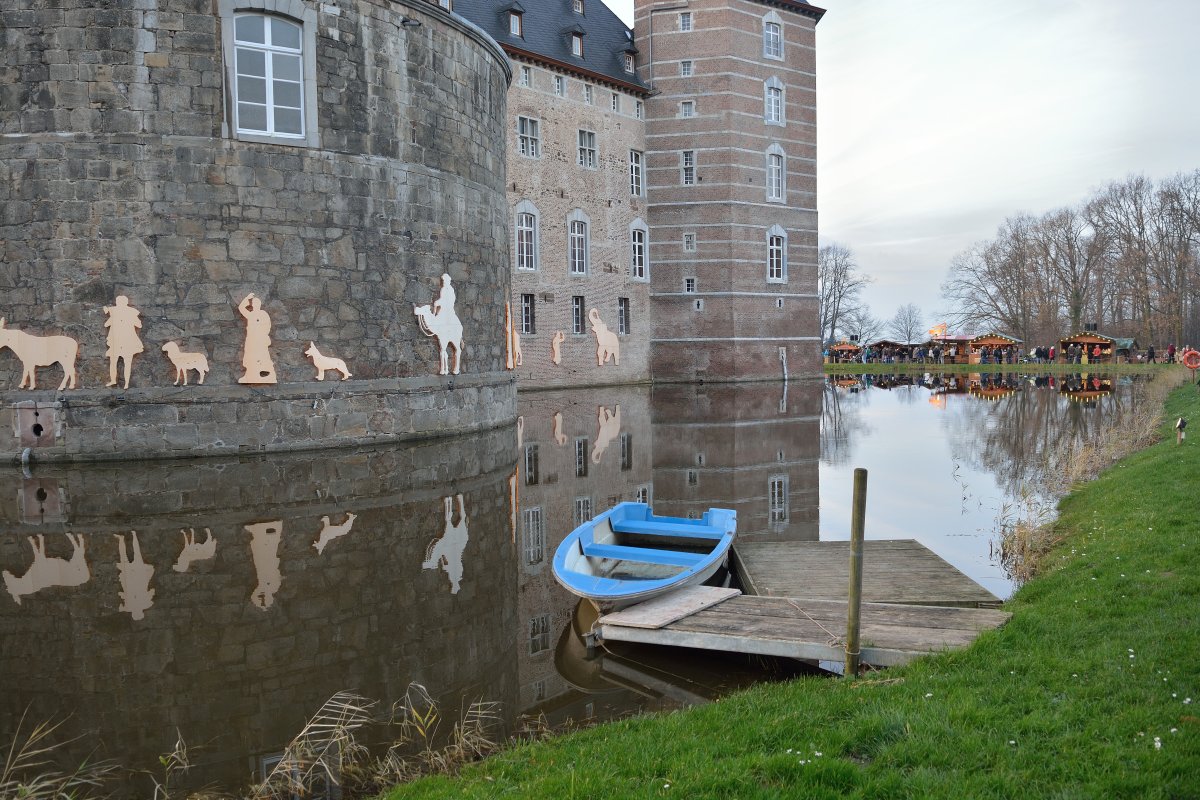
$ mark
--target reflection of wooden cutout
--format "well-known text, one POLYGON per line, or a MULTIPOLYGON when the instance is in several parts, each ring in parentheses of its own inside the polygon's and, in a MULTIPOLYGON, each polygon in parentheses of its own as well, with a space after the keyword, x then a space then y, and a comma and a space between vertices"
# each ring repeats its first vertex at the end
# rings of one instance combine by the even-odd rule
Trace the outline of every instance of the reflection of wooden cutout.
POLYGON ((136 531, 131 531, 133 558, 128 557, 124 534, 114 534, 118 541, 119 553, 118 569, 121 588, 119 595, 122 601, 119 610, 129 612, 134 620, 140 620, 144 618, 146 610, 152 606, 156 590, 149 588, 155 567, 144 562, 136 531))
POLYGON ((56 557, 46 557, 44 535, 40 534, 28 537, 33 553, 33 562, 21 577, 17 577, 7 570, 2 573, 6 588, 17 604, 21 604, 21 598, 46 588, 55 586, 70 587, 82 585, 90 578, 90 571, 86 562, 84 542, 82 535, 66 533, 73 547, 72 557, 68 560, 56 557))
POLYGON ((22 378, 18 388, 36 389, 36 367, 58 365, 63 369, 64 377, 57 389, 61 391, 65 388, 76 388, 76 378, 75 363, 78 352, 78 343, 70 337, 57 335, 51 336, 36 336, 17 329, 5 328, 5 319, 0 317, 0 350, 8 346, 22 363, 22 378))
POLYGON ((616 404, 614 412, 603 406, 598 406, 597 416, 598 426, 598 433, 591 454, 592 463, 599 464, 604 452, 612 441, 620 434, 621 424, 621 414, 620 405, 616 404))
POLYGON ((552 435, 556 443, 560 446, 566 445, 567 437, 563 430, 563 417, 562 412, 556 412, 552 418, 552 435))
POLYGON ((323 381, 325 371, 335 371, 340 373, 340 379, 344 380, 351 377, 345 361, 339 358, 327 356, 320 353, 314 342, 310 341, 310 347, 305 350, 305 355, 309 356, 317 370, 317 380, 323 381))
POLYGON ((321 517, 322 527, 317 540, 311 545, 317 550, 318 554, 322 554, 324 549, 332 540, 346 535, 350 533, 356 517, 354 513, 346 512, 346 520, 338 525, 332 525, 328 516, 321 517))
POLYGON ((23 480, 18 496, 18 503, 21 522, 34 525, 64 523, 67 519, 67 506, 65 489, 59 485, 59 480, 52 478, 28 478, 23 480))
POLYGON ((515 366, 523 366, 523 357, 521 347, 519 331, 514 329, 511 334, 511 349, 515 366))
POLYGON ((215 556, 216 541, 208 528, 204 528, 205 541, 197 544, 194 528, 180 531, 183 536, 184 545, 178 558, 173 567, 174 571, 183 573, 188 571, 190 564, 194 561, 206 560, 215 556))
POLYGON ((504 322, 506 342, 506 369, 511 370, 515 368, 516 363, 513 348, 513 338, 514 330, 511 307, 511 302, 505 302, 505 322, 504 322))
POLYGON ((605 365, 610 357, 614 360, 614 364, 619 366, 619 351, 620 347, 617 335, 609 329, 601 319, 598 310, 594 308, 589 311, 589 318, 592 324, 592 330, 595 335, 597 343, 597 357, 598 365, 605 365))
POLYGON ((436 338, 439 346, 439 374, 459 374, 463 343, 463 326, 454 309, 455 295, 449 274, 442 274, 442 288, 438 298, 432 305, 414 306, 414 312, 425 335, 436 338), (449 365, 448 350, 449 346, 454 346, 454 368, 450 370, 449 365))
POLYGON ((269 349, 271 344, 270 333, 272 324, 269 314, 263 309, 261 300, 252 293, 246 296, 237 308, 247 322, 247 328, 242 362, 245 372, 238 382, 243 384, 277 384, 277 377, 269 349))
POLYGON ((448 496, 443 499, 444 509, 445 528, 442 536, 430 543, 422 567, 426 569, 436 568, 440 565, 450 579, 452 594, 458 594, 463 573, 463 555, 468 539, 468 520, 465 514, 462 494, 458 494, 453 498, 448 496), (453 509, 455 500, 457 500, 459 520, 457 524, 453 523, 453 509))
POLYGON ((166 352, 169 359, 176 369, 176 377, 174 385, 179 385, 181 378, 185 386, 188 382, 187 371, 193 369, 197 371, 199 376, 198 383, 202 384, 209 369, 207 358, 204 352, 194 353, 181 351, 178 343, 172 341, 164 344, 161 349, 166 352))
POLYGON ((519 415, 516 422, 517 444, 518 449, 523 448, 524 415, 519 415))
POLYGON ((561 364, 561 346, 565 339, 565 333, 562 331, 556 331, 551 341, 551 360, 556 365, 561 364))
POLYGON ((251 602, 264 611, 273 604, 275 594, 281 584, 280 560, 278 554, 278 548, 281 540, 282 520, 245 525, 244 527, 252 536, 251 546, 252 556, 258 580, 258 584, 252 593, 251 602))
POLYGON ((508 480, 510 496, 510 519, 511 541, 515 545, 517 523, 518 505, 518 471, 516 468, 511 476, 509 476, 508 480))
POLYGON ((129 305, 128 296, 120 295, 115 298, 115 305, 103 307, 104 312, 108 317, 105 324, 109 331, 106 341, 108 348, 105 354, 109 359, 109 381, 106 386, 111 387, 117 384, 117 370, 118 360, 123 359, 124 388, 129 388, 132 358, 145 350, 137 332, 142 327, 139 310, 129 305))

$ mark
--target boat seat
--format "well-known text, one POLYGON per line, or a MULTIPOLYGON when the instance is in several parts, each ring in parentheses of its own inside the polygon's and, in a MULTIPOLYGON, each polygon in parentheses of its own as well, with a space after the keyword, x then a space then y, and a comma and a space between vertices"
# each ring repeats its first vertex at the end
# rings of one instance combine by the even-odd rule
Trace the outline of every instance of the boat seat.
POLYGON ((672 566, 691 567, 707 558, 707 553, 693 553, 616 545, 591 543, 584 546, 583 551, 586 556, 605 559, 629 561, 672 566))
POLYGON ((720 530, 711 526, 700 524, 676 523, 645 520, 622 519, 609 521, 613 531, 620 533, 631 533, 653 535, 677 536, 712 539, 719 539, 725 534, 720 530))

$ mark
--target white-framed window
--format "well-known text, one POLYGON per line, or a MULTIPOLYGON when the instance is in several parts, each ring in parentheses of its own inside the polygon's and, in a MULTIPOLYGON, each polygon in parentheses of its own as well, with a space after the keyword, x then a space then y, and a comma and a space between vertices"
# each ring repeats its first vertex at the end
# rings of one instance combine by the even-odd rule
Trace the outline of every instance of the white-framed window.
POLYGON ((572 333, 580 336, 586 332, 585 323, 585 298, 582 296, 572 296, 572 333))
POLYGON ((641 218, 637 218, 630 225, 631 258, 630 267, 630 276, 636 280, 648 280, 648 228, 641 218))
POLYGON ((524 455, 525 485, 537 485, 539 482, 539 456, 538 445, 533 444, 525 446, 524 455))
POLYGON ((526 87, 532 86, 532 70, 530 66, 525 65, 521 65, 519 72, 519 85, 526 87))
POLYGON ((611 110, 615 113, 619 113, 621 108, 621 101, 619 93, 613 92, 611 99, 611 110))
POLYGON ((682 248, 684 252, 696 252, 696 233, 689 232, 682 235, 682 248))
POLYGON ((531 655, 539 653, 550 649, 551 635, 550 614, 543 614, 531 618, 529 628, 529 650, 531 655))
POLYGON ((533 566, 543 562, 545 555, 545 534, 541 507, 533 507, 522 512, 522 528, 525 562, 527 566, 533 566))
POLYGON ((514 36, 523 37, 522 14, 513 10, 509 16, 510 30, 510 34, 514 36))
POLYGON ((684 293, 695 293, 697 290, 697 279, 694 277, 684 277, 684 293))
POLYGON ((554 78, 554 91, 555 95, 560 97, 565 96, 566 90, 566 80, 564 76, 556 75, 554 78))
POLYGON ((598 157, 596 139, 596 132, 585 130, 578 130, 577 135, 578 149, 577 164, 589 169, 595 169, 598 165, 598 157))
POLYGON ((783 39, 783 29, 782 18, 773 10, 763 17, 763 58, 783 60, 784 56, 783 39))
POLYGON ((698 486, 698 482, 699 474, 697 470, 686 470, 686 482, 687 486, 692 487, 698 486))
POLYGON ((769 523, 787 523, 789 516, 788 492, 789 479, 787 475, 778 475, 769 477, 769 523))
POLYGON ((631 74, 635 72, 636 64, 635 56, 631 53, 626 53, 624 56, 624 71, 631 74))
POLYGON ((589 273, 590 259, 590 219, 579 209, 574 209, 568 216, 568 272, 572 275, 585 275, 589 273))
POLYGON ((783 126, 785 123, 784 86, 778 78, 773 76, 764 83, 764 120, 767 124, 783 126))
POLYGON ((784 283, 787 279, 787 233, 780 225, 774 225, 767 231, 767 282, 784 283))
POLYGON ((575 440, 575 473, 577 477, 586 477, 588 474, 588 460, 589 440, 586 438, 579 438, 575 440))
POLYGON ((628 471, 632 469, 633 462, 632 443, 632 433, 626 432, 621 434, 619 438, 621 450, 620 451, 620 471, 628 471))
POLYGON ((531 158, 537 158, 541 157, 540 146, 540 123, 538 119, 518 115, 517 121, 518 141, 518 150, 520 155, 531 158))
POLYGON ((680 117, 689 118, 696 116, 696 106, 695 101, 689 100, 685 100, 680 103, 680 117))
POLYGON ((695 184, 696 180, 696 162, 695 151, 691 150, 685 150, 681 152, 681 183, 686 186, 695 184))
POLYGON ((592 519, 592 497, 576 497, 574 503, 574 518, 575 526, 578 526, 592 519))
POLYGON ((636 488, 635 495, 635 502, 644 503, 649 503, 650 499, 650 487, 648 484, 644 484, 636 488))
POLYGON ((237 139, 316 146, 319 142, 317 134, 315 74, 315 36, 317 20, 316 13, 301 6, 301 17, 279 16, 268 12, 288 14, 293 11, 292 4, 281 0, 263 0, 255 10, 243 12, 236 7, 237 0, 219 0, 229 84, 232 88, 230 100, 233 136, 237 139))
POLYGON ((694 28, 693 12, 681 12, 679 16, 679 30, 682 32, 691 32, 694 28))
POLYGON ((515 268, 520 271, 537 271, 540 263, 540 236, 539 213, 536 207, 528 200, 521 200, 514 209, 515 253, 515 268))
POLYGON ((579 57, 583 57, 583 35, 576 33, 572 35, 571 40, 572 55, 579 57))
POLYGON ((520 333, 523 335, 531 335, 536 334, 536 296, 533 294, 521 294, 520 319, 520 333))
POLYGON ((633 150, 629 150, 629 168, 630 190, 631 195, 637 197, 643 196, 644 192, 644 155, 641 151, 633 150))
POLYGON ((626 297, 618 297, 617 306, 617 323, 618 335, 628 335, 631 331, 631 315, 630 299, 626 297))
POLYGON ((781 146, 773 143, 768 149, 766 155, 766 197, 768 201, 781 202, 785 201, 786 185, 786 160, 784 152, 781 146))
POLYGON ((692 77, 694 74, 694 62, 691 60, 682 60, 680 63, 680 77, 692 77))
POLYGON ((635 102, 635 117, 640 120, 644 118, 644 102, 639 100, 635 102))
POLYGON ((584 14, 584 0, 573 0, 573 12, 580 14, 584 14))
POLYGON ((594 87, 590 84, 584 83, 584 102, 588 105, 594 105, 594 87))

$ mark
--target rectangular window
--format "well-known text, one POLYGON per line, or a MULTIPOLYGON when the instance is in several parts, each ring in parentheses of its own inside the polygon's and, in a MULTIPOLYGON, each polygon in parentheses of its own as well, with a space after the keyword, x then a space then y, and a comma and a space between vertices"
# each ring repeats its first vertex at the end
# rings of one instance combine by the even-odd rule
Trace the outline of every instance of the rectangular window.
POLYGON ((577 163, 585 168, 594 169, 598 166, 598 160, 596 144, 596 135, 593 131, 578 130, 578 150, 577 163))
POLYGON ((548 650, 550 646, 551 637, 549 613, 530 618, 529 632, 530 640, 530 654, 534 654, 548 650))
POLYGON ((590 84, 584 84, 584 100, 586 104, 591 105, 594 103, 594 87, 590 84))
POLYGON ((644 503, 649 503, 649 485, 643 485, 638 487, 635 493, 635 502, 644 503))
POLYGON ((621 105, 620 100, 620 95, 614 92, 611 98, 611 110, 616 113, 620 112, 621 105))
POLYGON ((769 522, 776 523, 787 522, 789 513, 788 502, 788 476, 772 476, 769 480, 769 522))
POLYGON ((686 470, 686 480, 687 486, 692 487, 698 486, 698 471, 694 470, 686 470))
POLYGON ((774 235, 769 237, 769 248, 768 279, 772 281, 783 281, 786 276, 785 248, 786 242, 785 237, 774 235))
POLYGON ((537 297, 533 294, 521 294, 521 309, 520 332, 524 335, 532 335, 536 333, 535 302, 537 297))
POLYGON ((540 125, 539 120, 522 116, 518 116, 518 142, 520 155, 533 158, 540 158, 540 125))
POLYGON ((693 16, 692 12, 682 12, 679 16, 679 30, 682 32, 691 32, 693 29, 693 16))
POLYGON ((442 8, 448 11, 452 11, 452 4, 451 0, 438 0, 438 5, 442 8))
POLYGON ((681 77, 692 77, 694 73, 694 62, 691 60, 684 60, 680 62, 680 73, 681 77))
POLYGON ((525 87, 529 87, 532 82, 532 74, 531 67, 523 65, 520 68, 520 73, 519 84, 525 87))
POLYGON ((631 232, 631 267, 630 274, 634 279, 645 280, 647 275, 646 231, 640 228, 633 228, 631 232))
POLYGON ((573 334, 581 335, 585 333, 584 296, 572 296, 572 330, 573 334))
POLYGON ((631 332, 630 323, 630 298, 618 297, 618 304, 617 312, 618 335, 627 335, 631 332))
POLYGON ((696 102, 688 100, 689 101, 682 101, 680 105, 680 113, 682 117, 687 118, 694 117, 696 112, 695 103, 696 102))
POLYGON ((554 78, 554 94, 561 97, 565 95, 566 88, 565 87, 565 77, 556 75, 554 78))
POLYGON ((634 150, 629 150, 629 166, 630 192, 632 196, 639 197, 643 195, 643 164, 644 160, 642 152, 634 150))
POLYGON ((693 233, 685 233, 683 236, 683 250, 686 252, 696 252, 696 235, 693 233))
POLYGON ((767 86, 765 96, 765 121, 769 124, 783 124, 783 88, 775 86, 767 86))
POLYGON ((763 53, 764 57, 775 59, 783 59, 783 48, 782 29, 780 23, 770 22, 764 23, 763 34, 763 53))
POLYGON ((534 444, 525 446, 524 457, 525 485, 537 485, 539 482, 539 458, 538 445, 534 444))
POLYGON ((685 293, 695 293, 697 290, 697 285, 696 278, 692 277, 688 277, 684 279, 684 289, 685 293))
POLYGON ((573 8, 574 12, 580 14, 584 14, 584 0, 573 0, 573 8))
POLYGON ((569 272, 574 275, 586 275, 588 271, 588 232, 587 223, 579 220, 572 220, 569 224, 569 272))
POLYGON ((235 100, 238 132, 296 139, 304 137, 302 26, 283 19, 255 14, 237 15, 234 26, 235 100))
POLYGON ((628 471, 632 469, 632 462, 633 458, 632 449, 632 435, 627 432, 621 434, 619 438, 621 450, 620 453, 620 471, 628 471))
POLYGON ((544 558, 545 546, 545 536, 541 507, 534 507, 524 511, 522 515, 522 522, 525 557, 526 564, 531 566, 542 562, 544 558))
POLYGON ((588 521, 592 518, 592 499, 589 497, 580 497, 575 499, 574 508, 574 521, 576 527, 588 521))
POLYGON ((626 73, 634 73, 636 64, 634 55, 626 53, 624 57, 624 68, 626 73))
POLYGON ((521 37, 522 35, 522 15, 519 13, 511 12, 509 17, 510 27, 510 34, 514 36, 521 37))
POLYGON ((524 212, 516 214, 516 266, 519 271, 534 271, 537 267, 537 217, 531 213, 524 212))
POLYGON ((681 173, 682 185, 693 185, 696 181, 696 168, 695 151, 689 150, 684 150, 681 155, 681 173))
POLYGON ((572 54, 577 57, 583 57, 583 36, 578 34, 572 34, 572 54))
POLYGON ((586 477, 588 474, 588 459, 589 441, 586 437, 575 440, 575 473, 577 477, 586 477))
POLYGON ((644 119, 644 105, 643 101, 635 101, 635 115, 637 119, 644 119))
POLYGON ((782 201, 784 197, 784 156, 776 153, 770 153, 768 157, 767 196, 769 200, 782 201))

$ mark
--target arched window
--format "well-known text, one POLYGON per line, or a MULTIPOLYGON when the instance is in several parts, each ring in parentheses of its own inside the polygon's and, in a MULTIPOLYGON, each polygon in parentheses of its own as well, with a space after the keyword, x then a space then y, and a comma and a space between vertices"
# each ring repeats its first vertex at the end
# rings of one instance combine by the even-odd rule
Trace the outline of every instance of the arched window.
POLYGON ((785 125, 785 115, 784 84, 776 77, 772 76, 764 84, 764 121, 771 125, 785 125))
POLYGON ((641 218, 637 218, 630 225, 631 258, 630 275, 635 280, 649 280, 648 237, 648 229, 645 223, 641 218))
POLYGON ((316 67, 315 55, 316 13, 302 2, 288 0, 219 0, 218 9, 221 18, 229 97, 229 124, 226 134, 243 140, 318 146, 315 81, 316 67))
POLYGON ((514 210, 515 244, 515 268, 520 271, 534 271, 538 269, 540 259, 539 232, 539 213, 536 207, 528 200, 523 200, 516 205, 514 210))
POLYGON ((781 146, 777 144, 771 144, 767 150, 766 155, 766 200, 774 202, 784 202, 786 197, 786 156, 781 146))
POLYGON ((590 259, 590 220, 582 210, 576 209, 568 214, 567 224, 568 230, 568 272, 572 275, 588 275, 590 259))
POLYGON ((784 56, 783 37, 783 25, 781 17, 773 11, 763 16, 763 57, 768 59, 783 60, 784 56))
POLYGON ((766 236, 767 250, 767 283, 787 283, 787 234, 784 228, 778 225, 773 225, 767 232, 766 236))

